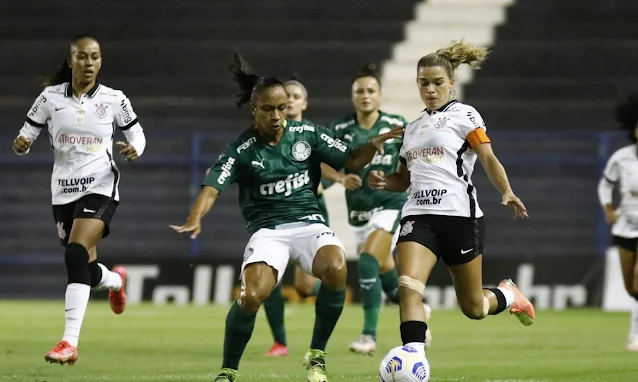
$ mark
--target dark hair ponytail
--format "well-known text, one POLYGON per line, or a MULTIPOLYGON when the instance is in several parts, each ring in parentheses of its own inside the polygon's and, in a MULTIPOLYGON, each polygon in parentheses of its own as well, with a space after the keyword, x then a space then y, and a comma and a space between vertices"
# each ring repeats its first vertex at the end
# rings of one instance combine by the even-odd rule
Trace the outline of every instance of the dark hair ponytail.
POLYGON ((68 63, 68 58, 65 58, 61 65, 57 69, 54 73, 50 75, 43 78, 42 82, 43 86, 47 87, 48 86, 52 86, 72 81, 72 70, 68 63))
POLYGON ((254 103, 258 95, 263 89, 274 86, 284 86, 282 82, 275 78, 265 77, 260 77, 251 73, 248 63, 241 55, 238 51, 234 50, 231 62, 228 66, 228 71, 234 81, 239 87, 240 91, 235 94, 235 103, 237 107, 250 103, 254 103))
POLYGON ((360 69, 354 77, 352 82, 356 81, 357 79, 362 78, 370 77, 375 79, 379 84, 381 87, 381 81, 377 66, 375 63, 368 63, 361 67, 360 69))

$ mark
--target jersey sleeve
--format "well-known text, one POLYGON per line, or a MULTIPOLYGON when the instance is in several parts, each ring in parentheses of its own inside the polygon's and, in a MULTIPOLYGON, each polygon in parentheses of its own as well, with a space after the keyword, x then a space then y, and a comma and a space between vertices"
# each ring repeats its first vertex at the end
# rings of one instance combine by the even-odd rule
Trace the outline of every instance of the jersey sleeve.
POLYGON ((492 142, 486 133, 486 124, 477 110, 471 107, 462 112, 459 125, 461 132, 471 148, 474 148, 482 144, 488 143, 492 142))
MULTIPOLYGON (((21 136, 33 142, 35 141, 41 132, 42 128, 46 127, 51 114, 50 109, 51 106, 47 98, 46 90, 41 93, 27 113, 25 121, 22 128, 20 130, 18 136, 21 136)), ((30 149, 26 151, 17 155, 25 155, 29 153, 30 149)))
POLYGON ((138 124, 138 118, 132 107, 131 103, 124 93, 120 92, 119 96, 117 98, 118 105, 115 109, 114 115, 114 119, 115 125, 119 128, 124 131, 128 130, 137 124, 138 124))
POLYGON ((209 186, 217 189, 221 194, 228 186, 236 181, 238 175, 239 159, 236 149, 234 145, 228 145, 221 154, 215 164, 213 164, 207 172, 203 182, 202 181, 202 186, 209 186))
POLYGON ((313 150, 318 157, 319 161, 325 163, 339 172, 345 165, 352 149, 348 143, 341 141, 334 131, 322 126, 316 125, 316 138, 313 150))
POLYGON ((612 184, 617 183, 620 179, 620 171, 618 163, 618 155, 614 154, 609 159, 606 164, 603 172, 603 176, 606 181, 612 184))
POLYGON ((36 128, 40 128, 46 127, 47 123, 51 116, 50 107, 51 105, 46 95, 46 89, 39 96, 34 103, 30 109, 27 114, 25 123, 36 128))

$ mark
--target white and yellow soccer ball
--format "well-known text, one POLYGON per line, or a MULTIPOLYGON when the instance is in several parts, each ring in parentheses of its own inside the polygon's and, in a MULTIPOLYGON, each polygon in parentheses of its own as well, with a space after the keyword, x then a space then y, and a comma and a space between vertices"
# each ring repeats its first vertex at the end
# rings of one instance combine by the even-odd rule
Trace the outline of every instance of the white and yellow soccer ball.
POLYGON ((380 363, 379 372, 380 382, 425 382, 429 381, 430 375, 430 366, 423 350, 418 349, 410 346, 399 346, 392 349, 388 352, 380 363))

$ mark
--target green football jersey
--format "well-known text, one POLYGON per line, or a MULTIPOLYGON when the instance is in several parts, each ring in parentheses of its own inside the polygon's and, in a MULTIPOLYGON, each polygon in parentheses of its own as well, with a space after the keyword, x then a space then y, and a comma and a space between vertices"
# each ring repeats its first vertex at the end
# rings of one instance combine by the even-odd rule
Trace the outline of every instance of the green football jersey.
POLYGON ((314 223, 324 222, 318 203, 316 193, 321 177, 320 163, 326 163, 337 169, 343 169, 351 150, 351 145, 338 139, 334 132, 322 126, 288 120, 281 141, 275 146, 268 145, 254 128, 247 129, 233 142, 226 147, 204 180, 202 185, 216 188, 221 193, 229 184, 236 183, 239 188, 239 204, 249 233, 253 233, 262 228, 274 228, 278 225, 302 221, 314 223))
MULTIPOLYGON (((361 226, 366 224, 374 212, 385 209, 396 209, 400 210, 407 199, 407 193, 399 193, 382 190, 374 190, 369 187, 367 178, 370 171, 378 170, 388 174, 395 172, 399 164, 399 155, 402 144, 402 139, 393 139, 386 141, 383 154, 377 153, 369 164, 362 169, 346 173, 354 173, 362 179, 362 186, 356 190, 350 191, 346 190, 346 199, 350 224, 354 226, 361 226)), ((331 128, 340 140, 354 146, 366 143, 371 137, 388 132, 395 126, 407 127, 407 121, 401 116, 380 112, 379 118, 372 128, 366 129, 357 124, 355 113, 332 122, 331 128)))

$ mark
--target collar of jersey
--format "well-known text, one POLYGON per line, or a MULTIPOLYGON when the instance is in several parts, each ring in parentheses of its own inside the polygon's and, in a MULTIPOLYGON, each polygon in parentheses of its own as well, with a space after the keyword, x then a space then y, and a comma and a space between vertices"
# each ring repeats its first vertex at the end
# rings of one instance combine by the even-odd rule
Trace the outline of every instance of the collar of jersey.
POLYGON ((447 103, 434 111, 430 112, 426 107, 423 111, 429 113, 427 114, 431 115, 437 112, 442 112, 446 111, 448 107, 458 102, 457 100, 452 100, 447 103))
MULTIPOLYGON (((89 90, 86 94, 88 97, 93 98, 97 92, 98 89, 100 85, 99 81, 96 81, 95 85, 89 90)), ((73 93, 72 84, 68 82, 66 88, 65 93, 66 97, 70 97, 69 98, 73 97, 73 93)))

